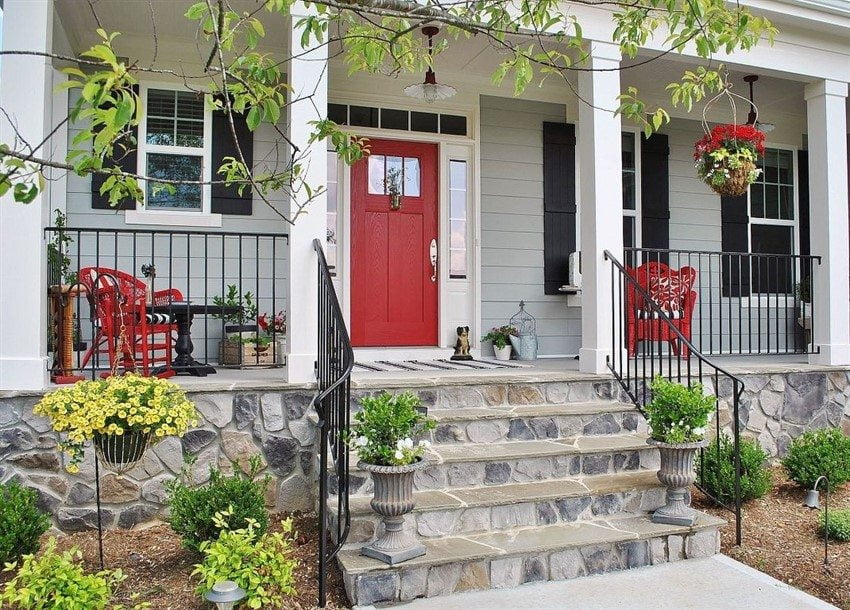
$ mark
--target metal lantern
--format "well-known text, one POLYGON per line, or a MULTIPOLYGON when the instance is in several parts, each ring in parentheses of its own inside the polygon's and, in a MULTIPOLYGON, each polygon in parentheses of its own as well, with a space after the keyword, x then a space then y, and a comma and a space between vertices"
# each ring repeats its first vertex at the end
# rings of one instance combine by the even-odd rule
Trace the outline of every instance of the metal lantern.
POLYGON ((246 597, 246 591, 238 586, 235 582, 228 580, 216 582, 211 590, 204 594, 205 599, 215 604, 218 610, 231 610, 235 605, 246 597))
POLYGON ((517 330, 517 336, 511 336, 510 339, 518 360, 536 360, 538 349, 538 341, 536 333, 536 319, 532 315, 525 311, 525 305, 524 301, 520 301, 519 306, 519 311, 510 318, 509 324, 517 330))

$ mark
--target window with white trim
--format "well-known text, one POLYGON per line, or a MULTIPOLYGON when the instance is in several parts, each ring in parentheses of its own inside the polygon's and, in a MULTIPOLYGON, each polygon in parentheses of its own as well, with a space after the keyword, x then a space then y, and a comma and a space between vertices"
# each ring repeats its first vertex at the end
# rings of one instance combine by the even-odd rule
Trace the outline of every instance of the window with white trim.
POLYGON ((639 218, 639 200, 637 195, 638 173, 637 163, 638 151, 637 138, 635 132, 622 132, 622 172, 623 206, 623 242, 624 248, 631 248, 640 247, 639 218))
MULTIPOLYGON (((750 211, 750 252, 754 254, 772 254, 787 255, 796 253, 797 218, 796 206, 794 154, 790 149, 767 148, 759 163, 759 167, 762 171, 759 177, 750 187, 749 193, 750 211)), ((791 265, 782 263, 782 269, 775 269, 777 263, 770 264, 773 259, 766 258, 753 260, 753 290, 787 293, 793 292, 791 265)))
MULTIPOLYGON (((206 108, 204 95, 166 86, 143 86, 140 90, 144 106, 145 114, 139 128, 139 173, 154 178, 193 181, 209 181, 211 158, 211 112, 206 108)), ((142 187, 145 193, 145 211, 152 212, 210 213, 210 189, 208 185, 193 184, 177 185, 172 189, 149 179, 142 187)))

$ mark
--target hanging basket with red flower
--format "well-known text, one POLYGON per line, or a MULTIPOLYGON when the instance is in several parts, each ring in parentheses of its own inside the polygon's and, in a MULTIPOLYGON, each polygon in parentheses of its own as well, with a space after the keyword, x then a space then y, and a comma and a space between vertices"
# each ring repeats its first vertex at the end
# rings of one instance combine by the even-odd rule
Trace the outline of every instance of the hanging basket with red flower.
POLYGON ((694 158, 699 177, 716 192, 723 196, 739 196, 745 194, 749 186, 757 179, 761 172, 757 167, 758 158, 764 153, 764 134, 752 125, 725 124, 716 126, 695 144, 694 158))

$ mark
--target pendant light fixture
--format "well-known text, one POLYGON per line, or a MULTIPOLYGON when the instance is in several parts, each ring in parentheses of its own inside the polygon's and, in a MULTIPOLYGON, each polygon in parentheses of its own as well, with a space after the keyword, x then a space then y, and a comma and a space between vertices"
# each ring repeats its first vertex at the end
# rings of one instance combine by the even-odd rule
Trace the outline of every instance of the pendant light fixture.
POLYGON ((424 100, 429 103, 436 101, 450 98, 456 94, 456 89, 448 85, 437 83, 435 73, 432 68, 433 66, 433 37, 439 32, 439 28, 432 26, 427 26, 422 28, 422 33, 428 37, 428 52, 431 63, 426 70, 424 82, 408 86, 404 89, 404 93, 411 97, 424 100))
POLYGON ((764 123, 757 120, 757 113, 754 101, 754 83, 759 79, 759 75, 746 75, 743 80, 749 84, 749 89, 750 109, 747 120, 747 125, 751 125, 763 132, 767 133, 772 131, 775 129, 775 125, 771 123, 764 123))

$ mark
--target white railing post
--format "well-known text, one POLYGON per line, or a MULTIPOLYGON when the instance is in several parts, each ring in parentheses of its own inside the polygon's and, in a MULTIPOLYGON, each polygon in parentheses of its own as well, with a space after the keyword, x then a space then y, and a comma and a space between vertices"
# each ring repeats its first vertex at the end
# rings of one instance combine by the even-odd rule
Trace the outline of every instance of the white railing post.
MULTIPOLYGON (((15 203, 10 193, 0 198, 0 389, 37 390, 46 387, 48 381, 46 344, 47 330, 46 252, 43 230, 49 220, 50 186, 48 182, 47 189, 28 204, 15 203)), ((2 59, 0 105, 9 116, 0 118, 0 141, 12 147, 21 147, 21 141, 36 147, 51 130, 53 69, 49 58, 30 56, 7 56, 2 59)), ((53 0, 6 0, 3 9, 2 49, 47 52, 52 50, 53 0)), ((55 148, 49 143, 38 151, 38 156, 49 157, 55 148)))
MULTIPOLYGON (((323 191, 310 201, 305 211, 289 229, 288 281, 288 294, 287 380, 291 382, 305 382, 314 380, 314 364, 317 358, 318 308, 317 260, 312 241, 317 238, 324 244, 327 236, 327 201, 323 191)), ((314 128, 310 123, 326 115, 327 101, 327 45, 322 45, 309 49, 302 49, 300 32, 294 25, 311 11, 298 1, 292 8, 289 35, 293 56, 288 75, 292 86, 291 98, 295 102, 288 108, 288 135, 293 146, 297 148, 296 156, 303 169, 304 180, 311 188, 326 187, 327 165, 326 144, 323 140, 309 144, 309 138, 314 128)), ((290 204, 290 214, 294 214, 299 201, 304 201, 308 194, 302 190, 290 204)))
POLYGON ((611 264, 604 260, 604 250, 609 250, 619 259, 622 254, 622 196, 621 119, 614 112, 618 105, 617 97, 620 93, 620 76, 618 70, 621 57, 619 46, 610 43, 593 41, 590 45, 589 67, 599 71, 579 71, 578 84, 579 95, 578 148, 580 175, 580 240, 582 275, 582 339, 580 353, 580 370, 589 373, 607 373, 606 358, 612 351, 612 341, 615 337, 611 324, 612 300, 611 285, 612 279, 611 264))
POLYGON ((848 260, 850 253, 848 242, 848 201, 846 100, 848 95, 848 83, 822 79, 806 86, 810 189, 811 254, 822 256, 822 265, 814 264, 813 301, 813 342, 821 351, 808 359, 814 364, 843 365, 850 364, 850 279, 848 275, 848 260))

